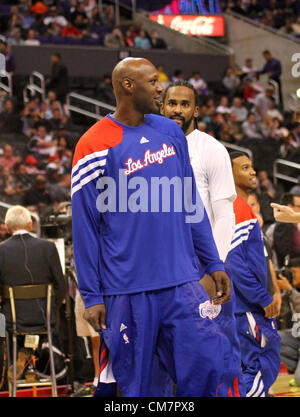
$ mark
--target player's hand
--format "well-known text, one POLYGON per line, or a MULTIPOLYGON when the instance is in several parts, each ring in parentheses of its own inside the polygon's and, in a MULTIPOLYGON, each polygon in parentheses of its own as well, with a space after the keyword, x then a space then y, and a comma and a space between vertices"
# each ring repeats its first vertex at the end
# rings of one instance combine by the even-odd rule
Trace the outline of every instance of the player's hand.
POLYGON ((106 312, 105 305, 103 304, 97 304, 99 305, 94 305, 85 309, 84 316, 83 316, 95 330, 95 331, 99 332, 102 329, 106 329, 106 323, 105 325, 106 319, 106 312))
POLYGON ((273 298, 276 306, 276 313, 275 317, 278 317, 280 314, 282 302, 282 298, 280 292, 277 292, 273 294, 273 298))
POLYGON ((274 203, 270 204, 273 209, 273 214, 276 221, 281 222, 291 223, 296 222, 294 223, 299 222, 299 219, 297 219, 297 215, 292 208, 287 206, 281 205, 274 203))
POLYGON ((216 271, 210 274, 216 286, 216 293, 212 300, 214 304, 222 304, 230 300, 231 294, 231 282, 226 272, 222 271, 216 271))
POLYGON ((266 318, 272 318, 276 317, 277 313, 277 304, 275 300, 273 298, 273 300, 268 306, 264 307, 265 314, 266 318))

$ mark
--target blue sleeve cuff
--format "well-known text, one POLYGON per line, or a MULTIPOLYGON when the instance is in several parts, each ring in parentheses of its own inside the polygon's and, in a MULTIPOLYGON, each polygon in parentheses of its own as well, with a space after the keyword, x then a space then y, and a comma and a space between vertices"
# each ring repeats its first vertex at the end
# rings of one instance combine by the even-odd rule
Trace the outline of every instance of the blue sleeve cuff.
POLYGON ((224 271, 225 273, 225 268, 224 264, 221 260, 218 262, 210 263, 210 264, 206 266, 205 272, 210 275, 212 273, 218 271, 224 271))
POLYGON ((91 294, 82 294, 83 300, 84 300, 85 308, 91 307, 91 306, 95 305, 104 304, 103 296, 98 294, 97 295, 91 294))
POLYGON ((266 295, 266 298, 265 296, 262 302, 260 302, 261 307, 264 308, 270 304, 273 300, 273 299, 270 295, 266 295))

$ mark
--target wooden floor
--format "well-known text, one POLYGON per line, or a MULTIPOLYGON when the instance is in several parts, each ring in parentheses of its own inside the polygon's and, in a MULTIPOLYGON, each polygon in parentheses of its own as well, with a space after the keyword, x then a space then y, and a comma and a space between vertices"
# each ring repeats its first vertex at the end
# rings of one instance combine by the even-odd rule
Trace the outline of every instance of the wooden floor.
POLYGON ((287 374, 279 374, 278 378, 277 379, 271 388, 271 393, 277 397, 300 397, 300 387, 293 387, 289 386, 289 382, 293 377, 293 375, 287 374))

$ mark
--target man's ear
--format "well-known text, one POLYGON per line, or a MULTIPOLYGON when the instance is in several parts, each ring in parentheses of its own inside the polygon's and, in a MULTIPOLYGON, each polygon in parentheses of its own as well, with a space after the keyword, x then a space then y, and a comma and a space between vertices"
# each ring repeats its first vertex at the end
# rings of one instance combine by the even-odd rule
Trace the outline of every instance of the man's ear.
POLYGON ((132 94, 132 92, 134 88, 134 81, 129 78, 125 78, 123 79, 121 84, 123 88, 127 93, 132 94))
POLYGON ((160 114, 163 115, 164 115, 164 104, 165 103, 161 102, 160 109, 160 114))
POLYGON ((200 113, 200 109, 199 106, 195 106, 194 113, 194 117, 197 118, 198 117, 200 113))
POLYGON ((27 228, 28 232, 30 232, 32 231, 33 224, 31 220, 30 223, 28 225, 28 230, 27 228))

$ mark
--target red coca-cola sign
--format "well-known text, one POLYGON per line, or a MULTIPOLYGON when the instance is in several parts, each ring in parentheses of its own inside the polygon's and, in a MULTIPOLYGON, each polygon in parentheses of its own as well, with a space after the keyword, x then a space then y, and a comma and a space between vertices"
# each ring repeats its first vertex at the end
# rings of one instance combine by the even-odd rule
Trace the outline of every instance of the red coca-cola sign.
POLYGON ((191 36, 203 36, 220 37, 225 35, 224 17, 220 16, 216 16, 188 15, 168 15, 161 14, 157 15, 151 15, 149 18, 159 23, 184 34, 191 36))

